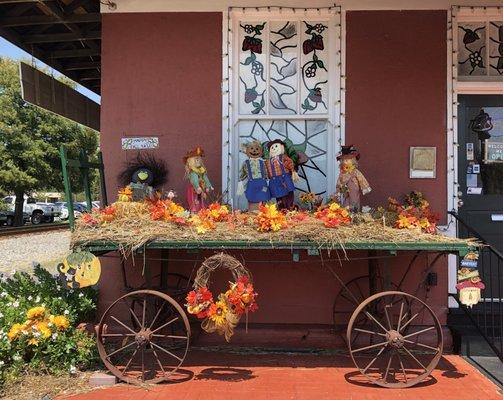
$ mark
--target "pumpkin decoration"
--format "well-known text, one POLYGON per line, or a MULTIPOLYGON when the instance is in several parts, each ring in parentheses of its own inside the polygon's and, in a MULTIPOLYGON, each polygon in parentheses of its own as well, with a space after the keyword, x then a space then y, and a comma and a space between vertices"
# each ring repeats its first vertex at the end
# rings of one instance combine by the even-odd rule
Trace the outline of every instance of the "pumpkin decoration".
POLYGON ((60 279, 65 287, 73 289, 86 287, 94 285, 98 282, 101 274, 101 264, 98 258, 88 251, 80 251, 72 253, 65 258, 57 267, 60 279))

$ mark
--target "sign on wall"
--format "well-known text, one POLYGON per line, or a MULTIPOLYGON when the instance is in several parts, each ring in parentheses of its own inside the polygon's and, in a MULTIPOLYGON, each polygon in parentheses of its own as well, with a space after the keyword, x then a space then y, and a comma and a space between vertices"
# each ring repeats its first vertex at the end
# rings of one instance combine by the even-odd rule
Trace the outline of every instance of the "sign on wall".
POLYGON ((159 146, 159 138, 151 136, 149 137, 129 137, 121 138, 121 146, 123 150, 134 150, 153 149, 157 149, 159 146))
POLYGON ((431 179, 436 177, 436 147, 410 147, 410 172, 409 174, 410 178, 429 178, 431 179))
POLYGON ((503 162, 503 142, 491 142, 488 140, 486 140, 485 147, 485 160, 484 160, 486 163, 503 162))

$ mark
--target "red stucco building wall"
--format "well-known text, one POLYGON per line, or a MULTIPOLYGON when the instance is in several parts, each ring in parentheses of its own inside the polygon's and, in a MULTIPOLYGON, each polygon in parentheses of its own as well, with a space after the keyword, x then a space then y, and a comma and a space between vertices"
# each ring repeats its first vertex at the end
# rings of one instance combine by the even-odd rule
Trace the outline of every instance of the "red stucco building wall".
MULTIPOLYGON (((347 77, 346 108, 346 142, 356 144, 362 152, 361 165, 374 190, 365 203, 376 204, 385 202, 389 195, 398 196, 413 189, 424 190, 436 210, 444 212, 446 208, 446 43, 446 15, 444 11, 375 11, 347 13, 346 73, 347 77), (410 180, 408 156, 410 145, 437 146, 437 178, 433 180, 410 180)), ((102 127, 101 144, 106 166, 107 185, 112 198, 117 187, 116 176, 123 162, 132 155, 119 149, 122 135, 152 135, 160 137, 160 149, 156 152, 165 159, 170 169, 168 186, 183 194, 183 167, 181 159, 187 149, 196 145, 203 145, 207 153, 207 165, 216 188, 220 189, 221 163, 221 135, 222 15, 218 13, 162 13, 158 14, 103 14, 102 85, 102 127)), ((245 255, 260 293, 260 311, 251 317, 251 322, 330 324, 332 320, 332 305, 339 286, 327 270, 320 265, 319 258, 301 254, 301 263, 293 263, 289 252, 254 252, 245 255)), ((447 274, 445 262, 439 262, 434 270, 439 274, 439 285, 428 291, 423 287, 418 289, 427 261, 423 256, 402 289, 426 298, 444 322, 447 308, 447 274)), ((106 306, 123 291, 118 262, 105 258, 101 288, 101 307, 106 306)), ((331 264, 347 280, 368 273, 364 253, 354 253, 355 261, 331 264)), ((411 255, 383 261, 382 265, 392 269, 392 280, 397 281, 411 255)), ((194 265, 190 262, 170 263, 170 268, 189 274, 194 265)), ((172 253, 173 258, 196 258, 204 255, 172 253)), ((138 277, 142 267, 128 267, 130 272, 138 277)), ((338 256, 333 252, 331 256, 335 261, 338 256)))
POLYGON ((220 13, 133 13, 129 14, 104 14, 102 26, 102 63, 101 146, 106 166, 106 179, 108 191, 113 198, 117 190, 117 176, 123 163, 129 158, 134 156, 134 152, 121 150, 121 136, 158 136, 160 141, 158 155, 165 160, 169 169, 167 188, 174 188, 182 196, 184 192, 184 169, 182 158, 188 150, 198 145, 203 146, 207 154, 206 161, 213 185, 218 189, 221 185, 221 132, 222 18, 220 13))
POLYGON ((422 190, 431 203, 432 208, 440 213, 445 221, 447 205, 446 165, 447 83, 446 11, 356 11, 347 13, 346 26, 346 73, 347 77, 346 108, 346 142, 357 145, 362 154, 361 165, 373 189, 367 200, 372 205, 386 203, 388 196, 399 196, 411 190, 422 190), (435 146, 437 150, 437 164, 436 179, 409 179, 409 146, 435 146))

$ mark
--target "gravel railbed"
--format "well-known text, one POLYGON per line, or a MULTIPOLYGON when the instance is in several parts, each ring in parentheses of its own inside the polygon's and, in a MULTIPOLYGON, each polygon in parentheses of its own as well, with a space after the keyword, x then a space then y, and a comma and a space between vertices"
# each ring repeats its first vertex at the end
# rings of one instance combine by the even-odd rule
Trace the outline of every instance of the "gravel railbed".
POLYGON ((29 272, 32 268, 32 263, 35 261, 40 263, 54 273, 56 264, 69 252, 70 238, 71 234, 70 231, 58 231, 52 232, 48 232, 34 233, 0 238, 0 273, 5 273, 9 274, 16 270, 20 270, 29 272))

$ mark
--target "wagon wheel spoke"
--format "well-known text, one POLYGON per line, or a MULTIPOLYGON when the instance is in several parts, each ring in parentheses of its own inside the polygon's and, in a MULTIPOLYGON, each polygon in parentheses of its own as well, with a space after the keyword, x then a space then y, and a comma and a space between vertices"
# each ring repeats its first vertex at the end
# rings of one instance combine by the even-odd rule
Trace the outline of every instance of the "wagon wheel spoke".
POLYGON ((101 336, 104 337, 132 337, 136 336, 136 334, 128 333, 102 333, 101 336))
POLYGON ((173 353, 166 349, 165 349, 162 347, 153 342, 150 342, 150 344, 174 358, 180 361, 184 361, 182 359, 173 353))
POLYGON ((364 294, 358 282, 359 281, 355 281, 355 284, 361 297, 361 299, 364 299, 368 296, 364 295, 364 294))
POLYGON ((388 331, 374 316, 367 311, 365 311, 365 315, 370 319, 374 321, 384 332, 386 332, 388 331))
POLYGON ((164 308, 166 302, 162 302, 164 303, 159 308, 151 323, 149 327, 149 329, 152 329, 157 319, 164 308))
POLYGON ((426 367, 410 352, 404 345, 402 348, 413 360, 425 370, 426 370, 426 367))
POLYGON ((404 339, 404 342, 411 344, 412 344, 428 349, 432 350, 436 352, 440 351, 438 347, 433 347, 416 341, 416 342, 410 340, 404 339))
POLYGON ((188 336, 172 335, 153 334, 152 334, 153 337, 166 338, 174 339, 187 340, 188 338, 188 336))
POLYGON ((135 321, 140 328, 140 329, 143 328, 143 324, 141 324, 138 318, 134 312, 131 307, 128 307, 129 310, 135 321))
POLYGON ((400 306, 400 310, 398 320, 397 327, 397 331, 400 332, 400 326, 402 321, 403 309, 403 301, 402 301, 400 306))
POLYGON ((118 349, 107 355, 107 359, 108 357, 109 359, 114 355, 126 349, 127 348, 131 347, 133 345, 137 343, 133 341, 128 344, 118 349))
POLYGON ((145 362, 144 358, 145 353, 144 350, 145 350, 144 346, 141 346, 141 362, 142 378, 142 382, 146 381, 145 380, 145 362))
POLYGON ((383 347, 370 362, 361 372, 365 374, 367 371, 375 362, 384 351, 385 349, 385 347, 383 347))
POLYGON ((122 371, 122 372, 124 375, 127 369, 128 369, 137 353, 140 347, 141 346, 136 346, 138 347, 134 350, 133 354, 127 363, 122 371))
POLYGON ((405 383, 407 383, 407 375, 405 369, 403 365, 403 362, 399 353, 400 352, 395 353, 397 354, 399 361, 400 367, 402 371, 404 378, 405 383))
POLYGON ((161 369, 164 375, 166 373, 162 364, 157 354, 157 353, 152 345, 152 343, 149 343, 149 344, 154 355, 158 364, 161 369))
POLYGON ((142 320, 141 327, 143 328, 145 326, 146 310, 146 298, 144 298, 143 303, 143 307, 142 320))
POLYGON ((389 306, 385 304, 384 307, 384 311, 387 323, 388 323, 389 330, 393 329, 392 328, 392 324, 388 311, 389 306))
POLYGON ((392 360, 394 356, 395 352, 393 351, 390 356, 388 361, 385 373, 383 378, 387 383, 387 379, 389 372, 392 360))
POLYGON ((377 335, 381 336, 386 337, 386 334, 381 333, 373 331, 371 331, 359 328, 355 328, 354 330, 358 332, 365 333, 372 335, 377 335))
MULTIPOLYGON (((420 310, 413 315, 405 324, 401 326, 400 331, 400 332, 404 330, 406 326, 407 326, 424 310, 426 305, 424 303, 420 310)), ((412 305, 409 307, 412 308, 412 305)))
POLYGON ((350 351, 353 353, 355 353, 376 348, 383 346, 385 346, 389 343, 386 341, 375 344, 367 346, 353 350, 350 351))
POLYGON ((426 328, 416 332, 411 333, 403 337, 405 339, 409 338, 413 336, 419 335, 423 333, 431 330, 436 328, 433 326, 426 328))
POLYGON ((156 332, 157 332, 163 328, 171 324, 179 319, 179 317, 176 317, 172 319, 171 320, 164 324, 152 331, 152 335, 153 334, 156 332))
POLYGON ((132 329, 119 320, 114 316, 111 316, 111 319, 118 323, 133 334, 136 335, 137 332, 136 332, 132 329))

